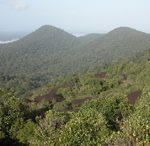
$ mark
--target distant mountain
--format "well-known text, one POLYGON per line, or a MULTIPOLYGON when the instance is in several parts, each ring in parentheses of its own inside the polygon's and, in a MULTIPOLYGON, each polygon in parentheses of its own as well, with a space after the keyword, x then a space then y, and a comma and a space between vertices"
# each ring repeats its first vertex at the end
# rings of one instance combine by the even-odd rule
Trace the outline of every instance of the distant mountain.
POLYGON ((104 34, 93 33, 91 34, 90 34, 83 36, 78 37, 78 38, 82 44, 85 44, 97 39, 98 39, 104 36, 104 34))
POLYGON ((90 53, 92 55, 90 55, 93 59, 93 62, 97 64, 98 62, 98 64, 102 62, 112 62, 112 60, 117 60, 120 58, 124 57, 128 57, 135 54, 135 53, 149 49, 150 49, 150 34, 147 34, 143 32, 137 31, 137 30, 126 27, 119 27, 121 28, 117 28, 106 34, 101 37, 95 39, 79 47, 77 50, 82 50, 83 53, 84 51, 84 56, 87 60, 87 56, 89 56, 90 53))
POLYGON ((18 83, 24 92, 29 89, 38 87, 52 79, 79 71, 83 71, 89 69, 93 69, 118 60, 121 58, 126 58, 136 54, 137 53, 145 50, 150 49, 150 35, 130 28, 124 27, 117 28, 110 32, 106 34, 92 34, 85 36, 80 37, 76 37, 68 33, 63 30, 49 25, 44 25, 34 32, 15 42, 8 44, 0 45, 0 71, 1 83, 7 81, 7 86, 12 88, 13 84, 18 83), (21 80, 18 82, 18 78, 21 80))
POLYGON ((71 47, 73 47, 74 44, 76 40, 76 37, 62 30, 52 26, 45 25, 45 26, 40 27, 39 29, 32 33, 24 37, 16 42, 12 43, 14 44, 9 44, 4 46, 6 50, 7 49, 14 48, 14 50, 11 49, 10 51, 20 51, 22 54, 24 51, 30 54, 31 53, 30 51, 34 49, 45 51, 47 50, 48 51, 59 50, 71 47), (26 51, 28 50, 29 52, 26 51))
POLYGON ((47 25, 40 27, 39 29, 25 37, 18 42, 23 44, 21 45, 31 45, 35 48, 41 48, 50 50, 54 50, 59 49, 57 50, 73 47, 74 44, 75 46, 76 40, 77 38, 74 36, 68 33, 61 29, 59 29, 55 27, 47 25))
POLYGON ((66 32, 65 31, 52 26, 47 26, 43 26, 34 32, 19 40, 13 43, 3 45, 0 49, 1 59, 4 59, 10 65, 4 65, 1 61, 3 68, 1 69, 11 71, 12 74, 16 74, 20 73, 21 70, 23 70, 27 73, 31 73, 35 71, 36 68, 37 72, 41 71, 39 70, 44 70, 48 68, 52 63, 52 66, 55 62, 55 54, 56 56, 59 51, 64 51, 64 50, 69 48, 71 49, 77 43, 78 39, 74 36, 66 32))
POLYGON ((90 48, 106 49, 110 49, 111 47, 111 50, 116 47, 117 48, 121 49, 126 48, 131 48, 129 49, 134 50, 133 47, 137 49, 137 47, 141 49, 144 47, 146 48, 149 47, 150 35, 150 34, 148 34, 138 31, 137 30, 126 27, 119 27, 121 28, 117 28, 99 38, 94 39, 93 41, 86 44, 85 48, 90 48))

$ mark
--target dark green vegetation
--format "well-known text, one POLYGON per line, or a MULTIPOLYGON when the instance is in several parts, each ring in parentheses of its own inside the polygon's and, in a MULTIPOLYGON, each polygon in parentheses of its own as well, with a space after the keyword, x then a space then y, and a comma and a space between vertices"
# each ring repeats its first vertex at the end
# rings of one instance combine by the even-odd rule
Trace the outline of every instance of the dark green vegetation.
POLYGON ((85 73, 76 74, 61 78, 55 80, 40 88, 33 91, 32 96, 24 98, 18 98, 11 94, 5 90, 0 89, 0 145, 19 145, 42 146, 102 146, 106 145, 111 146, 150 146, 150 77, 149 79, 150 72, 150 50, 143 53, 138 53, 133 57, 112 64, 96 70, 85 73))
POLYGON ((60 77, 73 74, 79 72, 94 70, 101 67, 105 66, 110 63, 117 61, 121 58, 127 58, 134 55, 138 52, 149 49, 150 47, 150 35, 142 32, 137 31, 133 29, 127 28, 118 28, 106 34, 93 34, 82 37, 76 37, 60 29, 50 26, 43 26, 34 32, 16 42, 10 44, 0 45, 0 86, 4 87, 16 95, 21 96, 29 96, 31 93, 31 91, 42 86, 50 81, 60 77))

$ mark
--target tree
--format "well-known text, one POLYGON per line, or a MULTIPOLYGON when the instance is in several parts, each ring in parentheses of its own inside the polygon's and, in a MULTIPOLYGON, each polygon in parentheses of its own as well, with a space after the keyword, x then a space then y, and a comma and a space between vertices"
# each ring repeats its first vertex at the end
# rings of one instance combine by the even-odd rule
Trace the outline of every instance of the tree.
POLYGON ((106 127, 106 122, 104 118, 101 114, 94 110, 90 109, 86 110, 79 111, 79 112, 74 114, 71 120, 61 129, 59 139, 59 145, 65 145, 72 146, 70 145, 76 146, 80 145, 81 146, 88 146, 93 145, 91 146, 103 145, 105 142, 106 137, 107 139, 108 134, 108 130, 106 127))
POLYGON ((13 96, 8 94, 8 95, 4 97, 6 98, 1 98, 0 105, 0 129, 1 133, 7 137, 13 138, 17 138, 16 137, 18 131, 22 126, 24 119, 23 107, 19 99, 13 96))
POLYGON ((150 93, 149 91, 145 91, 145 88, 142 96, 136 105, 134 113, 125 120, 121 126, 121 130, 117 132, 114 132, 108 140, 108 142, 110 146, 112 145, 119 146, 123 144, 125 145, 123 146, 130 145, 147 146, 150 144, 150 97, 150 93))
POLYGON ((27 120, 24 124, 22 129, 19 130, 17 135, 17 139, 19 139, 19 141, 25 144, 29 144, 31 139, 32 139, 34 135, 34 131, 36 128, 36 124, 30 120, 27 120))
POLYGON ((31 144, 34 144, 40 146, 52 146, 57 144, 58 142, 59 135, 59 131, 62 127, 64 125, 68 122, 70 118, 70 114, 68 113, 61 113, 49 110, 45 115, 45 118, 41 119, 42 118, 38 119, 38 125, 34 132, 34 136, 32 140, 31 139, 31 144))

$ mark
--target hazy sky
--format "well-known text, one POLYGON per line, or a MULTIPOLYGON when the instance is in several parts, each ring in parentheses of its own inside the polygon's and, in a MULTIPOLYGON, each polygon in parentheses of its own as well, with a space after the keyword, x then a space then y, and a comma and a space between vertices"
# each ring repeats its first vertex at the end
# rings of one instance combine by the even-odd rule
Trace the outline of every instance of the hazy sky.
POLYGON ((0 31, 31 31, 36 29, 42 25, 48 24, 56 26, 66 30, 74 34, 84 34, 93 32, 97 32, 102 33, 107 32, 117 27, 122 26, 127 26, 150 33, 150 0, 0 0, 0 31))

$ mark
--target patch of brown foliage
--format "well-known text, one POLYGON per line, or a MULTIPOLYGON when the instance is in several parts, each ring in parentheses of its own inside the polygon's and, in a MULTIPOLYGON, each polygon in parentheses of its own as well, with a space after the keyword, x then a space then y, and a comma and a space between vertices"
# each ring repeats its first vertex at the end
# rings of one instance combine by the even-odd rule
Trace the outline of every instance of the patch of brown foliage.
POLYGON ((43 100, 51 101, 60 102, 64 101, 65 99, 62 95, 58 95, 55 90, 53 90, 48 93, 48 94, 41 96, 36 97, 35 100, 37 102, 41 102, 43 100))
POLYGON ((133 92, 132 92, 128 94, 128 102, 133 105, 134 105, 138 98, 139 96, 140 98, 141 93, 142 92, 138 90, 133 92))
POLYGON ((96 73, 95 76, 95 77, 100 78, 105 78, 107 74, 107 72, 98 72, 100 73, 96 73))

